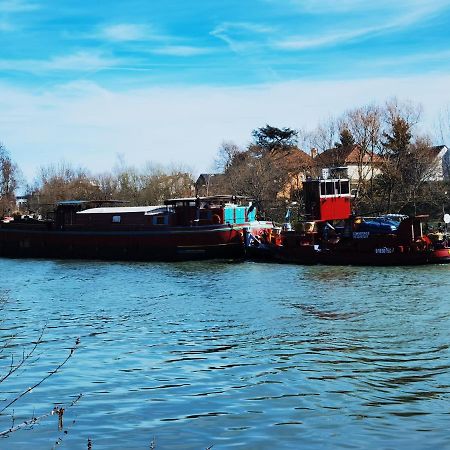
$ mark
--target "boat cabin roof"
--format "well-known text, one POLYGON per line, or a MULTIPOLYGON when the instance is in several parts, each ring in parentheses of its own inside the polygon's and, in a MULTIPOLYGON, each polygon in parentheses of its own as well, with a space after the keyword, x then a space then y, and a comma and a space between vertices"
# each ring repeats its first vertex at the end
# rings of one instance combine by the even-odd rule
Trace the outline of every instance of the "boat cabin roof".
POLYGON ((77 212, 77 214, 115 214, 138 213, 144 213, 144 215, 148 215, 160 213, 167 212, 168 210, 167 206, 160 205, 156 206, 148 206, 126 207, 104 207, 92 208, 77 212))
POLYGON ((98 205, 102 205, 106 204, 113 205, 128 203, 130 203, 128 201, 120 200, 63 200, 65 201, 61 201, 57 202, 57 206, 79 206, 89 204, 98 205))
POLYGON ((220 203, 235 203, 233 204, 239 203, 243 201, 249 200, 246 196, 224 195, 214 195, 216 196, 196 197, 177 198, 165 200, 164 204, 167 205, 194 204, 199 201, 203 203, 219 204, 220 203))
POLYGON ((61 201, 57 202, 57 206, 75 206, 84 205, 91 202, 85 200, 68 200, 64 201, 61 201))

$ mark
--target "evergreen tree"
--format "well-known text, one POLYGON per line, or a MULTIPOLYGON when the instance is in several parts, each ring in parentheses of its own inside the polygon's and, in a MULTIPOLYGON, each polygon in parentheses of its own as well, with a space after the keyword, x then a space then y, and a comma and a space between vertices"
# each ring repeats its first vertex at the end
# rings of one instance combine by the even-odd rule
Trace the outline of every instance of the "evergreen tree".
POLYGON ((353 147, 355 144, 355 140, 352 133, 351 132, 348 128, 343 128, 340 132, 339 138, 339 142, 336 142, 335 145, 336 148, 346 148, 353 147))
POLYGON ((298 132, 289 128, 278 128, 267 125, 253 131, 252 135, 254 139, 254 145, 260 148, 263 153, 287 149, 296 146, 297 140, 298 132))
POLYGON ((386 139, 382 144, 386 152, 386 154, 390 159, 394 159, 398 163, 404 155, 408 152, 412 137, 411 126, 404 118, 397 116, 392 119, 390 132, 384 132, 382 136, 386 139))

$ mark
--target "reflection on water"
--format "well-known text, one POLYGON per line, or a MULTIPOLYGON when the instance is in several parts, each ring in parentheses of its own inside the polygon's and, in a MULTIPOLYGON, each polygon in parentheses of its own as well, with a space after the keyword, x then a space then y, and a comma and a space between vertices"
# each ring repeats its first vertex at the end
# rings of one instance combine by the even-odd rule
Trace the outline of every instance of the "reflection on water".
MULTIPOLYGON (((48 413, 57 404, 68 404, 82 392, 83 398, 65 412, 63 430, 58 432, 58 419, 49 415, 30 430, 22 430, 0 441, 0 448, 51 448, 60 436, 66 448, 87 448, 88 437, 96 449, 148 448, 154 438, 160 449, 241 448, 351 448, 449 448, 448 429, 450 381, 448 267, 398 268, 309 267, 212 261, 167 264, 0 260, 0 269, 5 276, 0 291, 0 374, 31 347, 44 328, 43 342, 25 367, 0 385, 0 406, 47 374, 62 361, 78 336, 81 343, 73 358, 59 372, 14 404, 14 422, 48 413)), ((11 426, 11 409, 0 415, 0 431, 11 426)))
POLYGON ((292 305, 292 306, 300 309, 306 313, 316 317, 320 319, 327 320, 347 320, 356 317, 360 316, 363 312, 340 312, 326 311, 322 311, 310 305, 296 305, 292 305))
POLYGON ((299 275, 309 280, 320 283, 327 284, 331 282, 339 282, 352 281, 359 271, 359 268, 350 266, 343 267, 337 266, 306 266, 303 272, 299 275))

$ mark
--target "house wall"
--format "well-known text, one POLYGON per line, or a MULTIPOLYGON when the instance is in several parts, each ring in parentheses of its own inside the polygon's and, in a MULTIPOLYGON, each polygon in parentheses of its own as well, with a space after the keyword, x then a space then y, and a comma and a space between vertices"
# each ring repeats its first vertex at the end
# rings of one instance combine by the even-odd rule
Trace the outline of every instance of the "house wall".
POLYGON ((442 154, 441 159, 442 175, 442 179, 446 181, 450 181, 450 153, 449 148, 445 147, 444 148, 441 152, 442 154))
POLYGON ((444 165, 445 165, 443 152, 439 152, 441 153, 437 156, 435 163, 434 162, 433 172, 428 178, 429 181, 442 181, 444 178, 444 165))
POLYGON ((278 192, 277 198, 282 198, 292 200, 293 194, 298 191, 302 189, 303 185, 303 182, 306 178, 306 174, 302 172, 295 174, 290 174, 289 179, 283 187, 282 191, 278 192))
POLYGON ((429 181, 439 181, 450 180, 450 153, 448 148, 445 145, 436 157, 435 162, 435 166, 433 169, 432 173, 428 178, 429 181))
MULTIPOLYGON (((376 167, 372 169, 369 164, 364 164, 361 169, 361 175, 362 180, 370 180, 374 175, 374 177, 381 174, 381 169, 376 167)), ((348 164, 348 177, 353 181, 360 179, 360 171, 358 165, 354 164, 348 164)))

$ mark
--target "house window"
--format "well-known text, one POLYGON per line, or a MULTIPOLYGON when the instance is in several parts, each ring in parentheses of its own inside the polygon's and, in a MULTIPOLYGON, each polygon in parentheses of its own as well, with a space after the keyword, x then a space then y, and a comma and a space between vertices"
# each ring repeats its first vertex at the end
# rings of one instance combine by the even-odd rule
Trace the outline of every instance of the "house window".
POLYGON ((121 223, 121 216, 119 215, 115 215, 117 216, 113 216, 112 219, 112 223, 121 223))

